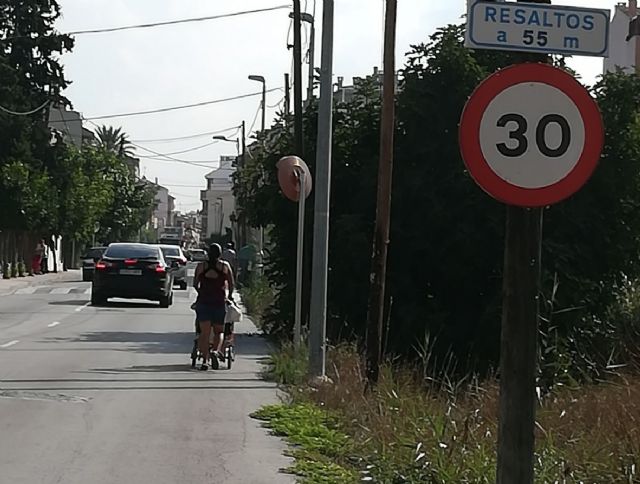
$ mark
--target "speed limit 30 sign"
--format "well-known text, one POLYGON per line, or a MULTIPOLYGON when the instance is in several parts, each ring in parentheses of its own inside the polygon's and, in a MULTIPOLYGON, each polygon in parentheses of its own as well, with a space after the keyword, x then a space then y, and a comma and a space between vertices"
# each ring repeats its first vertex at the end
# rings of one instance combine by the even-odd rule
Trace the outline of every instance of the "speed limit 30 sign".
POLYGON ((505 68, 492 75, 480 84, 470 98, 462 114, 459 134, 462 157, 469 172, 478 185, 496 199, 507 204, 526 207, 538 207, 554 204, 572 195, 584 185, 594 171, 601 154, 604 138, 602 119, 597 105, 587 90, 567 72, 546 64, 527 63, 505 68))

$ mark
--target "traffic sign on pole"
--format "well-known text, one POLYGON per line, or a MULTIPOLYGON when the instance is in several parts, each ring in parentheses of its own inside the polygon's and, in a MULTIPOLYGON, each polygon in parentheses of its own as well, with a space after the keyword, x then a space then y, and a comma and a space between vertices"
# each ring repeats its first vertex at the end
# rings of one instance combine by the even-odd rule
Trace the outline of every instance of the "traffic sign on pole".
POLYGON ((604 130, 599 109, 588 91, 567 72, 545 64, 528 63, 516 65, 499 71, 482 82, 470 98, 462 114, 459 135, 462 156, 471 176, 488 194, 507 204, 525 207, 541 207, 557 203, 578 191, 591 176, 601 155, 604 138, 604 130))
POLYGON ((468 0, 466 47, 470 48, 521 51, 534 53, 608 57, 610 20, 610 10, 591 9, 535 3, 493 2, 468 0))
POLYGON ((301 343, 302 308, 303 266, 305 211, 305 202, 311 191, 312 185, 312 178, 307 164, 300 158, 296 156, 285 156, 279 160, 277 164, 279 184, 283 193, 288 199, 298 202, 298 222, 296 268, 296 293, 294 315, 294 335, 293 339, 295 351, 299 351, 301 343))

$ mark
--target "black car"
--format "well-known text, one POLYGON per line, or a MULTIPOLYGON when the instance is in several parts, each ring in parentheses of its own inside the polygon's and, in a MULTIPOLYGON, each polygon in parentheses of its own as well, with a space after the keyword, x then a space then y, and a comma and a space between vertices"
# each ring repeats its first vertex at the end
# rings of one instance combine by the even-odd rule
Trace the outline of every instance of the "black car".
POLYGON ((91 247, 82 257, 82 281, 92 281, 94 272, 95 264, 102 256, 107 247, 91 247))
POLYGON ((173 303, 173 269, 165 260, 159 247, 145 244, 131 243, 115 243, 108 246, 102 257, 95 265, 95 272, 93 280, 91 301, 93 305, 99 305, 105 303, 109 297, 136 299, 146 299, 159 301, 161 307, 167 308, 173 303))

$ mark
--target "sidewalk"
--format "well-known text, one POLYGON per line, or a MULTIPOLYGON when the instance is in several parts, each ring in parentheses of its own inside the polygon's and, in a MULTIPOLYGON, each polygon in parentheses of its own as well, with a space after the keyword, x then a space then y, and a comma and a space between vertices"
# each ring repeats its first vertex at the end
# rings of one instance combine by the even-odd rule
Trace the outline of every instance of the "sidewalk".
POLYGON ((43 275, 29 276, 20 278, 6 279, 0 279, 0 295, 6 295, 16 290, 33 286, 42 286, 62 282, 80 282, 82 278, 80 270, 70 270, 65 272, 49 273, 43 275))

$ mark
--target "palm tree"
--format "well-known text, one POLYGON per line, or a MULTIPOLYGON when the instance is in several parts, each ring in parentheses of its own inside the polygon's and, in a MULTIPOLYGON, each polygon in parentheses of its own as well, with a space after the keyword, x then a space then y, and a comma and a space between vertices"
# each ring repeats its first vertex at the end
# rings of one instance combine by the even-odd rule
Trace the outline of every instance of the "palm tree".
POLYGON ((121 127, 117 128, 104 125, 97 128, 96 132, 98 139, 98 145, 105 150, 110 151, 121 157, 130 157, 134 155, 134 149, 129 139, 127 134, 123 132, 121 127))

